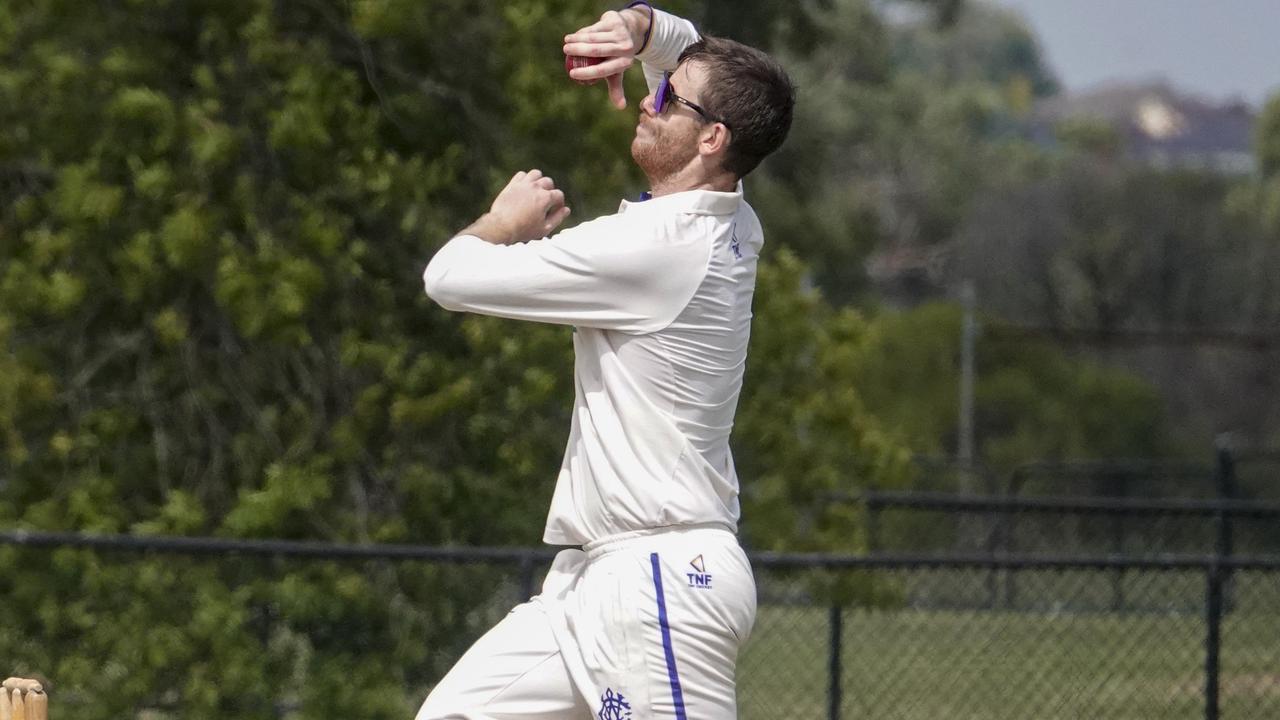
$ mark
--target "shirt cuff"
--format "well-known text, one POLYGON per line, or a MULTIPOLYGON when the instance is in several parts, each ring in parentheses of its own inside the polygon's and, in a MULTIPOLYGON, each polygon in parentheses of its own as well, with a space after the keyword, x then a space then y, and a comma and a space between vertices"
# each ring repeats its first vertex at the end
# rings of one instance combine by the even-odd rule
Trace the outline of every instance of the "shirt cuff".
POLYGON ((674 71, 678 64, 679 57, 685 48, 697 41, 700 36, 694 25, 690 21, 654 8, 649 44, 636 58, 646 65, 661 72, 674 71))

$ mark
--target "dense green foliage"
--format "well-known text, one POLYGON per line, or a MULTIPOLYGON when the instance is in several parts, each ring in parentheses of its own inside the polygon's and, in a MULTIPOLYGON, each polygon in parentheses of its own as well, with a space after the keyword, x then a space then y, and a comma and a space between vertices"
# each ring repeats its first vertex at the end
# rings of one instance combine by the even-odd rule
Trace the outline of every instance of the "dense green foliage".
POLYGON ((1259 117, 1257 147, 1258 174, 1224 174, 1188 165, 1165 169, 1130 161, 1124 133, 1103 122, 1077 121, 1059 129, 1063 149, 1016 172, 992 173, 991 184, 972 201, 949 245, 952 276, 974 282, 984 311, 1002 320, 1048 330, 1047 336, 1083 329, 1101 338, 1081 348, 1093 359, 1133 368, 1157 385, 1179 443, 1202 457, 1215 436, 1231 434, 1239 444, 1265 446, 1280 438, 1280 418, 1274 398, 1280 390, 1274 335, 1280 320, 1280 183, 1268 169, 1267 152, 1280 134, 1274 104, 1259 117), (1251 339, 1248 343, 1223 337, 1234 333, 1251 339))
POLYGON ((1267 177, 1273 177, 1280 173, 1280 95, 1276 95, 1268 102, 1261 115, 1257 130, 1257 154, 1262 174, 1267 177))
MULTIPOLYGON (((1073 459, 1085 457, 1154 457, 1166 453, 1159 400, 1153 389, 1127 374, 1067 358, 1050 345, 990 339, 979 346, 976 361, 978 371, 975 391, 976 423, 980 437, 979 457, 1004 472, 1032 459, 1073 459)), ((867 407, 886 427, 919 451, 944 456, 956 443, 961 322, 960 309, 949 305, 927 304, 910 313, 887 316, 874 324, 860 354, 854 379, 867 407)))
MULTIPOLYGON (((0 5, 0 526, 51 530, 441 544, 526 545, 537 542, 568 425, 571 355, 567 330, 445 313, 422 295, 419 273, 434 249, 485 207, 513 170, 537 165, 565 187, 576 220, 593 217, 644 188, 625 151, 635 115, 611 110, 602 91, 564 80, 559 38, 599 15, 600 3, 270 0, 129 0, 113 3, 33 0, 0 5)), ((1053 84, 1024 28, 989 9, 971 17, 953 0, 922 3, 930 19, 914 26, 889 24, 864 0, 671 6, 719 31, 775 48, 802 87, 793 139, 748 180, 748 196, 763 217, 771 246, 761 271, 748 376, 734 439, 743 488, 745 537, 754 548, 859 551, 866 546, 857 514, 819 501, 825 491, 911 483, 910 452, 947 453, 954 444, 957 313, 935 305, 899 314, 874 309, 863 265, 873 248, 944 239, 961 230, 981 190, 1021 176, 1041 158, 1001 131, 1053 84)), ((483 620, 492 580, 483 570, 119 557, 0 548, 0 599, 8 617, 0 651, 20 671, 40 670, 82 698, 75 717, 277 718, 277 703, 304 717, 404 717, 483 620)), ((978 409, 981 455, 1005 466, 1036 457, 1151 453, 1161 449, 1159 402, 1135 380, 1073 361, 1046 347, 983 349, 978 409)), ((632 109, 644 92, 637 73, 628 79, 632 109)), ((1276 203, 1262 188, 1237 203, 1276 203)))
MULTIPOLYGON (((563 435, 566 335, 551 328, 512 330, 491 322, 450 317, 423 298, 418 275, 431 250, 480 207, 503 166, 519 163, 564 116, 603 117, 604 107, 554 75, 559 31, 571 20, 517 5, 451 33, 466 5, 430 4, 363 4, 349 17, 322 3, 137 3, 110 6, 46 1, 1 11, 3 163, 9 188, 0 219, 0 321, 4 334, 4 523, 44 529, 371 541, 532 543, 563 435), (449 61, 478 46, 494 48, 468 64, 449 61), (559 102, 555 119, 540 113, 559 102)), ((403 717, 471 631, 460 615, 492 592, 473 573, 227 563, 119 562, 75 552, 28 554, 0 552, 0 591, 12 616, 0 654, 96 701, 77 709, 79 718, 120 718, 152 708, 181 717, 275 717, 274 702, 294 703, 304 716, 403 717)), ((579 152, 611 158, 626 128, 607 124, 582 138, 579 152)), ((593 179, 625 174, 620 159, 596 164, 593 179)))
POLYGON ((941 245, 956 233, 970 205, 988 188, 1011 176, 1022 177, 1033 153, 1029 144, 1008 133, 1038 94, 1054 87, 1051 75, 1040 61, 1028 32, 1008 17, 977 3, 943 27, 928 21, 890 23, 865 2, 844 1, 814 13, 812 22, 820 28, 813 45, 785 46, 782 53, 800 89, 800 112, 787 143, 758 173, 756 205, 771 223, 772 236, 791 246, 811 265, 814 278, 828 299, 838 303, 874 301, 864 265, 872 252, 941 245))

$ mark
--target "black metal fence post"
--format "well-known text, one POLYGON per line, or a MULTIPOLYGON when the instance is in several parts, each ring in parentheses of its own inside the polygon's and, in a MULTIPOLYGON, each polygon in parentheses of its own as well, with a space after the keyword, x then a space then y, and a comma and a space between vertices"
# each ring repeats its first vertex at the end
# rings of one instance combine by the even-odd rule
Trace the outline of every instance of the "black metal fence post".
POLYGON ((829 667, 828 714, 829 720, 839 720, 841 715, 842 695, 842 670, 841 666, 843 610, 840 605, 832 605, 829 610, 829 625, 830 629, 829 650, 829 667))
MULTIPOLYGON (((1125 594, 1124 589, 1125 569, 1117 568, 1114 572, 1112 579, 1112 598, 1111 607, 1113 611, 1118 612, 1123 610, 1125 605, 1125 594)), ((1122 515, 1115 515, 1111 523, 1112 543, 1112 552, 1117 556, 1122 556, 1124 552, 1126 517, 1122 515)), ((1129 496, 1129 483, 1127 474, 1120 473, 1113 476, 1115 496, 1123 499, 1129 496)))
POLYGON ((1206 638, 1205 669, 1205 720, 1218 720, 1219 716, 1220 653, 1223 588, 1222 568, 1216 557, 1206 569, 1206 604, 1205 616, 1207 629, 1206 638))
MULTIPOLYGON (((986 545, 987 553, 993 557, 1004 552, 1002 544, 1003 536, 1003 520, 1005 513, 994 512, 987 515, 991 519, 990 524, 995 528, 988 535, 986 545)), ((999 580, 999 571, 994 567, 987 570, 985 580, 987 597, 985 606, 988 610, 997 608, 1000 601, 999 580)))
MULTIPOLYGON (((1223 511, 1215 513, 1216 536, 1214 556, 1206 572, 1206 622, 1207 628, 1205 662, 1205 720, 1219 720, 1221 629, 1222 618, 1226 610, 1226 586, 1229 581, 1229 570, 1222 568, 1222 561, 1232 555, 1234 542, 1230 514, 1223 511)), ((1228 436, 1220 436, 1216 442, 1216 457, 1214 479, 1218 501, 1231 501, 1236 497, 1234 460, 1228 436)))
MULTIPOLYGON (((1234 500, 1237 495, 1235 472, 1235 458, 1230 446, 1230 439, 1226 436, 1220 436, 1216 443, 1216 457, 1214 479, 1218 499, 1224 501, 1234 500)), ((1234 539, 1230 513, 1218 512, 1215 516, 1217 527, 1217 553, 1227 558, 1233 554, 1234 539)))
MULTIPOLYGON (((1215 440, 1216 455, 1214 479, 1217 496, 1220 501, 1229 502, 1237 499, 1235 456, 1231 446, 1231 438, 1227 435, 1221 435, 1215 440)), ((1233 515, 1228 512, 1217 512, 1215 516, 1216 533, 1215 552, 1219 558, 1230 558, 1234 553, 1234 530, 1232 521, 1233 515)), ((1222 585, 1221 591, 1224 612, 1229 611, 1232 603, 1231 572, 1225 571, 1221 579, 1222 585)))
MULTIPOLYGON (((1019 514, 1015 512, 1005 512, 1001 514, 1004 520, 1001 526, 1003 552, 1007 555, 1011 555, 1016 552, 1015 545, 1018 529, 1019 514)), ((1011 501, 1016 501, 1023 498, 1023 491, 1027 478, 1027 469, 1019 467, 1013 472, 1007 481, 1005 493, 1005 498, 1011 501)), ((1004 591, 1001 607, 1007 609, 1015 608, 1016 601, 1016 574, 1005 569, 1001 571, 1003 579, 1004 591)))
MULTIPOLYGON (((1016 608, 1017 596, 1016 573, 1006 569, 1003 571, 1005 589, 1002 607, 1008 609, 1016 608)), ((1019 513, 1009 513, 1005 530, 1005 552, 1009 555, 1017 554, 1016 537, 1019 518, 1019 513)))
MULTIPOLYGON (((988 548, 991 555, 1008 555, 1010 551, 1010 540, 1011 536, 1009 526, 1010 513, 994 511, 989 517, 993 517, 993 530, 990 535, 988 548)), ((1002 574, 999 569, 993 567, 988 570, 987 575, 988 609, 995 609, 1004 606, 1005 599, 1001 597, 1001 586, 1000 581, 1002 574)), ((1007 483, 1000 491, 1002 497, 1007 500, 1012 498, 1010 487, 1007 483)))

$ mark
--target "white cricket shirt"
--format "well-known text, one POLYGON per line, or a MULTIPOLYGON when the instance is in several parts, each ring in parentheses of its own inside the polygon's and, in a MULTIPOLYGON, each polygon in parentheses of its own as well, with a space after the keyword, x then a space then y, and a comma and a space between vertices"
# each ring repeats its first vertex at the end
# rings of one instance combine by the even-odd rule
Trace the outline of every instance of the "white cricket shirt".
MULTIPOLYGON (((570 433, 543 539, 554 545, 579 545, 620 533, 678 525, 714 523, 736 531, 739 485, 728 443, 745 368, 758 256, 764 239, 756 214, 743 199, 740 184, 735 192, 688 191, 637 202, 622 201, 619 211, 535 241, 505 246, 464 235, 451 239, 433 258, 423 274, 427 294, 446 309, 574 326, 575 396, 570 433)), ((652 43, 644 57, 647 72, 673 69, 680 50, 696 38, 691 24, 658 11, 652 43)))

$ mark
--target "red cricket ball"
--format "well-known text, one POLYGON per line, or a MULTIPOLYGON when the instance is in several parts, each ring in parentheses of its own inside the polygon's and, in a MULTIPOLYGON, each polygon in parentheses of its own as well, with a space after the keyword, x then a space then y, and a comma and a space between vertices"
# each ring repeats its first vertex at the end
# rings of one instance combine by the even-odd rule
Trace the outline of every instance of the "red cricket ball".
MULTIPOLYGON (((566 72, 576 68, 583 68, 603 62, 606 58, 600 57, 570 56, 565 55, 565 66, 566 72)), ((579 84, 588 85, 595 84, 596 80, 576 80, 579 84)))

